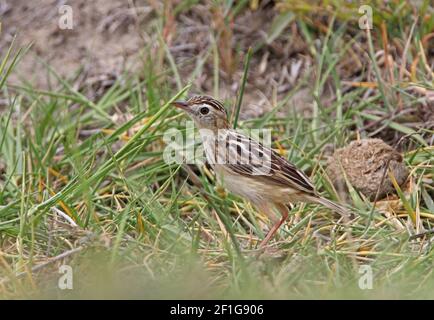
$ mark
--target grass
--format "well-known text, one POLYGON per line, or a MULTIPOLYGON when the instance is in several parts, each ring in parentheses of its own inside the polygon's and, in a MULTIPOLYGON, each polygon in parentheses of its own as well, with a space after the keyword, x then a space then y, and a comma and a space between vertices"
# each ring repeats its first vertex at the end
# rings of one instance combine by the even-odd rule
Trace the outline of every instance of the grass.
MULTIPOLYGON (((74 79, 61 78, 47 65, 47 73, 59 84, 49 90, 41 90, 24 81, 18 86, 6 82, 22 52, 4 55, 0 68, 2 97, 9 103, 0 120, 0 166, 5 168, 0 180, 0 298, 93 298, 97 297, 170 298, 434 298, 433 253, 430 235, 414 239, 410 236, 433 228, 434 217, 433 184, 434 149, 430 142, 434 130, 427 128, 417 129, 395 117, 399 106, 413 107, 426 98, 406 89, 411 86, 433 90, 433 79, 424 66, 424 50, 420 41, 428 31, 417 25, 406 56, 409 66, 418 56, 411 83, 400 78, 398 63, 379 66, 373 58, 385 40, 375 28, 367 38, 368 66, 375 79, 365 85, 356 79, 344 79, 336 68, 351 48, 345 41, 349 26, 344 24, 332 30, 331 19, 324 34, 308 16, 295 20, 311 52, 316 70, 313 85, 314 104, 312 116, 289 111, 287 101, 294 91, 273 103, 273 110, 257 118, 241 121, 238 117, 243 94, 248 88, 241 83, 240 96, 226 102, 229 111, 234 105, 236 123, 242 128, 271 128, 274 138, 273 147, 309 174, 315 185, 331 199, 338 196, 324 173, 324 148, 328 143, 340 148, 358 137, 377 136, 365 127, 374 121, 379 132, 405 136, 404 160, 410 171, 409 184, 396 188, 399 195, 377 202, 377 207, 355 190, 351 190, 352 207, 359 217, 351 226, 351 238, 344 224, 323 207, 299 204, 291 213, 290 223, 285 225, 274 240, 274 254, 257 259, 253 252, 270 223, 248 203, 215 187, 214 176, 205 165, 192 168, 163 162, 164 133, 171 129, 178 129, 185 134, 184 116, 170 106, 170 102, 198 90, 182 79, 193 79, 204 70, 204 58, 215 66, 221 65, 218 50, 212 46, 204 56, 199 56, 192 74, 181 76, 180 68, 161 36, 158 56, 153 56, 148 47, 142 76, 126 75, 115 83, 99 99, 91 100, 73 86, 74 79), (58 268, 64 262, 74 269, 74 290, 61 291, 57 288, 58 268), (360 265, 369 265, 373 271, 373 290, 359 289, 360 265), (321 96, 330 80, 336 93, 330 107, 324 107, 321 96), (344 93, 343 84, 351 80, 352 90, 344 93), (122 122, 116 121, 114 114, 123 114, 122 122), (399 81, 391 82, 391 72, 399 81), (320 49, 313 39, 320 38, 320 49)), ((387 32, 407 42, 407 30, 399 21, 387 26, 387 32)), ((243 80, 248 80, 250 55, 239 51, 232 54, 246 57, 243 80)), ((222 81, 218 73, 212 73, 214 91, 218 92, 222 81)), ((177 6, 178 14, 189 9, 191 0, 177 6)), ((273 41, 285 29, 273 25, 273 41)), ((236 7, 237 12, 250 9, 236 7)))

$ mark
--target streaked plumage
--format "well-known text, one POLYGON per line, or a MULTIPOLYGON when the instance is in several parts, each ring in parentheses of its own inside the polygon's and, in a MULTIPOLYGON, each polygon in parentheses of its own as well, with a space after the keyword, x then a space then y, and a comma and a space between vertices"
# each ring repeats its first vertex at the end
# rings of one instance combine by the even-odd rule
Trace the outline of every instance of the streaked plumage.
POLYGON ((249 200, 275 223, 260 246, 265 245, 288 216, 287 205, 296 202, 302 202, 319 203, 341 214, 348 214, 345 208, 319 195, 307 176, 292 164, 271 149, 264 146, 259 142, 234 130, 229 128, 226 110, 220 102, 210 97, 204 96, 196 96, 191 98, 186 102, 176 102, 175 105, 183 109, 192 117, 199 129, 207 159, 214 170, 218 178, 228 190, 249 200), (272 212, 272 207, 276 207, 282 215, 281 220, 272 212))

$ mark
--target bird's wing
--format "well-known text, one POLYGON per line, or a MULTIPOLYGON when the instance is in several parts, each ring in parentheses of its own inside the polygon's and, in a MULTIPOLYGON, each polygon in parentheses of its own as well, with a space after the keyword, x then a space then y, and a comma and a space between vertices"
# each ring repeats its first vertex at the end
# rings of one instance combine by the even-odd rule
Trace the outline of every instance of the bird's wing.
POLYGON ((246 136, 232 130, 228 130, 225 134, 224 142, 222 142, 223 137, 219 137, 220 142, 217 144, 223 147, 218 150, 216 148, 216 160, 224 164, 231 170, 241 175, 250 177, 261 180, 265 183, 274 184, 284 187, 290 187, 311 194, 315 194, 314 187, 306 175, 292 164, 272 150, 264 146, 260 143, 246 136))

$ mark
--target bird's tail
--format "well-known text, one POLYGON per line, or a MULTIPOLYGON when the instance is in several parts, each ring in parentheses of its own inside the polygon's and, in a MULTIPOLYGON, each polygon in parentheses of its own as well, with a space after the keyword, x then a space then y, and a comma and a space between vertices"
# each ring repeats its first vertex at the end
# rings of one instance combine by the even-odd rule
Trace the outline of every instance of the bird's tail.
POLYGON ((346 208, 343 206, 325 198, 319 196, 317 197, 310 197, 310 200, 315 203, 321 204, 330 209, 338 213, 343 216, 350 217, 351 215, 350 211, 346 208))

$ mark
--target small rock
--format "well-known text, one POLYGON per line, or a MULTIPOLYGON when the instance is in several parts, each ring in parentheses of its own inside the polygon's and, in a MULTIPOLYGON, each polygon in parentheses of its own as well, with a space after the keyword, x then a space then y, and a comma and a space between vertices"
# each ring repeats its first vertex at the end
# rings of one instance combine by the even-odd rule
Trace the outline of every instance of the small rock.
POLYGON ((332 182, 338 191, 347 191, 345 180, 341 168, 343 168, 348 179, 352 186, 372 201, 373 201, 379 188, 379 194, 378 199, 384 198, 387 194, 394 193, 395 189, 387 173, 385 175, 383 184, 380 188, 380 184, 388 161, 390 159, 389 167, 400 186, 406 181, 408 175, 408 171, 405 165, 401 154, 380 139, 361 139, 363 140, 351 142, 348 146, 336 150, 333 155, 328 161, 326 171, 332 182))

